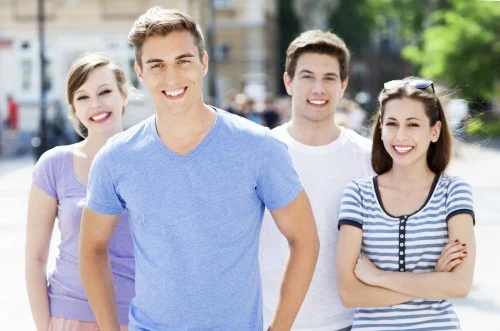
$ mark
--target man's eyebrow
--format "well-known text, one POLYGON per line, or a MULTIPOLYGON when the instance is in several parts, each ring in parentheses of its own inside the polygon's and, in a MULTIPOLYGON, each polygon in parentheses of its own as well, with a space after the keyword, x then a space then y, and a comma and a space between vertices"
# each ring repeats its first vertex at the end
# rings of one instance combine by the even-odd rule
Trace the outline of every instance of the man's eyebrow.
POLYGON ((331 73, 326 73, 325 76, 333 76, 338 78, 339 76, 340 75, 334 72, 329 72, 331 73))
POLYGON ((182 54, 176 57, 175 59, 177 60, 188 57, 194 57, 194 54, 190 53, 185 53, 183 54, 182 54))
MULTIPOLYGON (((175 60, 178 60, 184 58, 193 57, 195 56, 191 53, 185 53, 180 55, 179 55, 175 57, 175 60)), ((153 59, 148 59, 146 62, 146 64, 153 63, 159 63, 164 62, 164 60, 159 58, 151 58, 153 59)))
POLYGON ((151 63, 164 62, 162 59, 156 58, 151 58, 153 59, 149 59, 146 61, 146 65, 147 64, 151 63))

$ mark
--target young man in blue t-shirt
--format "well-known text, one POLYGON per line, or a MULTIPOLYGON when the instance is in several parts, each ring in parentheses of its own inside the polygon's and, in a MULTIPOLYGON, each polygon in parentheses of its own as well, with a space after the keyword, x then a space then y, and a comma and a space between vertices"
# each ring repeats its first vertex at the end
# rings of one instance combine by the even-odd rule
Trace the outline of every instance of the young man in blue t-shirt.
MULTIPOLYGON (((112 138, 96 157, 90 170, 87 203, 82 222, 80 249, 80 267, 83 284, 101 329, 118 330, 111 273, 108 262, 108 244, 121 211, 128 208, 136 258, 136 294, 129 311, 129 330, 262 330, 262 299, 258 255, 258 244, 264 208, 270 209, 276 224, 288 241, 290 248, 290 258, 283 278, 281 296, 269 330, 290 330, 311 281, 319 249, 317 231, 309 202, 290 160, 285 145, 272 137, 269 130, 241 118, 204 104, 202 96, 202 82, 208 68, 208 58, 199 26, 188 16, 178 11, 154 7, 137 19, 128 37, 136 50, 136 73, 156 104, 156 114, 123 133, 112 138)), ((104 105, 90 104, 98 113, 104 105)))

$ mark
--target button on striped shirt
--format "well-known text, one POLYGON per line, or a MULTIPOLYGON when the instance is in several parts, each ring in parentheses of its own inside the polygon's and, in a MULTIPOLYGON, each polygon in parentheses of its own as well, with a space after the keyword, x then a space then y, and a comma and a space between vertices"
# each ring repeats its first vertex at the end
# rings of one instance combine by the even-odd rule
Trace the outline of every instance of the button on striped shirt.
MULTIPOLYGON (((435 179, 426 201, 422 207, 411 215, 393 216, 385 211, 381 202, 376 176, 351 182, 344 191, 341 202, 338 226, 349 225, 362 229, 362 254, 367 256, 380 270, 406 272, 432 272, 444 247, 448 242, 447 221, 457 214, 470 214, 474 220, 473 202, 470 186, 461 178, 438 174, 435 179)), ((388 307, 368 307, 356 309, 352 330, 455 330, 460 329, 459 321, 449 300, 430 300, 419 299, 388 307)))

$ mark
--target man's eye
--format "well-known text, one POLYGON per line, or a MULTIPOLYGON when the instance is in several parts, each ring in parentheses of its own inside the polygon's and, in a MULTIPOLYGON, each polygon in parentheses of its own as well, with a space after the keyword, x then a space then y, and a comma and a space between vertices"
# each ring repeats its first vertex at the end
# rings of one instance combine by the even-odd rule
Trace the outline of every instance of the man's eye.
POLYGON ((161 68, 163 67, 163 64, 161 63, 156 63, 158 64, 153 64, 155 65, 151 66, 152 69, 161 68))
POLYGON ((412 123, 408 125, 411 127, 418 127, 420 126, 416 123, 412 123))
POLYGON ((301 77, 305 79, 310 79, 314 77, 311 75, 305 75, 301 77))
POLYGON ((180 64, 190 63, 190 60, 186 59, 181 59, 177 62, 180 64))

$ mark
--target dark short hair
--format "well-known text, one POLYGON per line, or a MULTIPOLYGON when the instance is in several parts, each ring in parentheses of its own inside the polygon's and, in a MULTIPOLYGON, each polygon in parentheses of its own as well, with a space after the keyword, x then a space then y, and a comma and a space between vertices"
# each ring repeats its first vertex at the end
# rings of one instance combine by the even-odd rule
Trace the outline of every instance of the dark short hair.
POLYGON ((309 53, 325 54, 334 57, 338 60, 340 68, 340 77, 343 82, 349 76, 350 55, 349 51, 344 41, 334 33, 326 31, 316 30, 309 30, 299 35, 296 39, 292 41, 287 50, 285 70, 290 77, 293 78, 295 73, 297 61, 302 54, 309 53))
POLYGON ((204 38, 200 27, 195 20, 188 15, 177 10, 167 9, 157 6, 151 8, 137 18, 134 23, 129 33, 128 38, 129 42, 135 47, 135 55, 137 64, 142 68, 142 63, 141 61, 143 44, 148 37, 155 36, 165 36, 174 31, 187 31, 193 36, 195 44, 198 49, 200 60, 202 59, 205 51, 204 38))
MULTIPOLYGON (((371 160, 374 171, 380 175, 390 170, 393 164, 393 160, 386 150, 382 141, 382 136, 381 127, 384 116, 385 106, 389 100, 407 98, 420 101, 424 106, 426 114, 429 119, 430 126, 434 126, 439 120, 441 123, 441 129, 439 138, 436 142, 430 144, 427 154, 427 163, 429 167, 433 172, 438 174, 443 172, 447 168, 451 155, 451 136, 442 105, 438 96, 433 93, 431 85, 425 89, 418 89, 406 84, 403 86, 387 90, 383 89, 379 96, 379 110, 375 116, 373 128, 373 139, 371 160)), ((416 79, 414 78, 405 78, 404 80, 416 79)))

